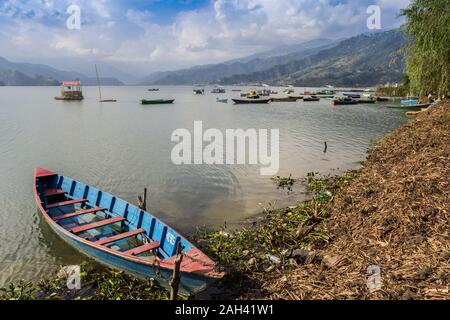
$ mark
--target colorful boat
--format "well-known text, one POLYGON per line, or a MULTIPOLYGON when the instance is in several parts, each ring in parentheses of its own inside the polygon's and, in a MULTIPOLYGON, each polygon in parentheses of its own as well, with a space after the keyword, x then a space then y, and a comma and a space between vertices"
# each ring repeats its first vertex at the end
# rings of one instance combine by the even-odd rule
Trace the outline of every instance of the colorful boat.
POLYGON ((333 105, 351 105, 358 104, 358 101, 348 97, 344 98, 340 98, 336 99, 333 100, 333 105))
POLYGON ((419 104, 419 101, 415 99, 410 99, 406 100, 401 100, 401 104, 404 105, 410 106, 411 105, 415 105, 419 104))
POLYGON ((63 81, 61 87, 61 96, 58 96, 54 98, 57 100, 76 101, 83 100, 84 98, 82 93, 82 89, 81 82, 79 81, 63 81))
POLYGON ((423 108, 426 108, 430 106, 431 105, 430 103, 426 103, 427 104, 404 105, 399 104, 393 105, 385 105, 386 108, 403 109, 401 110, 410 111, 419 111, 423 108))
POLYGON ((231 100, 236 104, 265 104, 270 102, 271 100, 271 98, 262 99, 260 98, 256 98, 238 99, 235 98, 231 100))
POLYGON ((357 99, 361 98, 361 95, 360 94, 350 93, 342 93, 342 95, 350 98, 357 99))
POLYGON ((149 99, 142 99, 141 102, 141 104, 145 105, 154 104, 171 104, 176 100, 174 99, 149 99))
POLYGON ((295 102, 300 98, 296 97, 272 97, 271 100, 273 102, 295 102))
POLYGON ((176 231, 146 211, 142 210, 119 198, 93 187, 42 168, 36 168, 34 175, 34 194, 37 205, 44 219, 61 238, 76 249, 101 263, 143 278, 152 278, 159 282, 163 287, 169 288, 169 282, 172 276, 178 243, 182 246, 183 258, 180 269, 181 281, 179 287, 180 293, 187 295, 193 295, 205 289, 207 285, 219 280, 225 275, 217 269, 217 264, 176 231))
POLYGON ((228 103, 228 99, 224 98, 226 99, 216 98, 216 102, 223 103, 228 103))

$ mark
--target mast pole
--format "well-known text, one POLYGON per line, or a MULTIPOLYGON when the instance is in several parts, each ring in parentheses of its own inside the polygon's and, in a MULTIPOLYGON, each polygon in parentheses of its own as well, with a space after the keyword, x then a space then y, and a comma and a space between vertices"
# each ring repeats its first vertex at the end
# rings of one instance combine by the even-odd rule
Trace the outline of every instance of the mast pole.
POLYGON ((100 102, 102 101, 102 97, 101 92, 100 82, 97 68, 96 63, 95 65, 96 74, 98 85, 99 94, 100 98, 100 102))

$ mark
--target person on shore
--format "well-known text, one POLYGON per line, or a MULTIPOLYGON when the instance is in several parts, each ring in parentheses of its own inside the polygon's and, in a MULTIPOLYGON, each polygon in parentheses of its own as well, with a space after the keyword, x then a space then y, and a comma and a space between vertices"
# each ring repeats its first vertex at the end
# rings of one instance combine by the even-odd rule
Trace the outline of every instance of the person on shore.
POLYGON ((434 101, 433 97, 431 93, 429 93, 428 98, 428 103, 431 103, 429 104, 434 103, 434 101))

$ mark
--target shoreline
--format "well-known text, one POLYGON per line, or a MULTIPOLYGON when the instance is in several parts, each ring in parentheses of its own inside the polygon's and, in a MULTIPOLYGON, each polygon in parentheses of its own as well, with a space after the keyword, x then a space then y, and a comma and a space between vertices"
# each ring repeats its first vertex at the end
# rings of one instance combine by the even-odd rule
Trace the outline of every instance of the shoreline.
MULTIPOLYGON (((393 299, 423 299, 448 298, 449 274, 448 261, 449 243, 448 232, 442 222, 448 221, 448 204, 449 183, 442 180, 448 177, 448 151, 439 149, 449 144, 450 103, 446 101, 431 109, 421 113, 417 118, 386 135, 368 153, 368 157, 360 169, 346 172, 338 176, 318 176, 311 173, 306 179, 307 188, 315 197, 297 205, 275 210, 266 210, 248 226, 230 231, 226 227, 217 231, 199 230, 193 239, 204 251, 226 268, 228 275, 223 281, 195 297, 195 299, 393 299), (367 269, 371 266, 380 266, 382 286, 376 290, 367 288, 367 269), (433 203, 428 202, 427 197, 432 197, 433 203), (433 174, 438 169, 442 174, 433 174)), ((23 282, 0 292, 1 299, 21 298, 32 299, 168 299, 167 292, 151 281, 144 281, 107 268, 97 268, 87 263, 82 271, 88 287, 76 292, 67 292, 63 285, 63 278, 45 279, 38 284, 23 282)), ((277 182, 279 186, 288 186, 297 183, 281 177, 277 182)))

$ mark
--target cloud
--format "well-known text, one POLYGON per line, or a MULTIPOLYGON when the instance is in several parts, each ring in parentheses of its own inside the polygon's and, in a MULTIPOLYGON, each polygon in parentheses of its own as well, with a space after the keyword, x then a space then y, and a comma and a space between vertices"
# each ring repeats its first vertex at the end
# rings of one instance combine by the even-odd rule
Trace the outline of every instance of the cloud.
POLYGON ((0 5, 0 56, 5 56, 13 60, 36 61, 40 59, 67 58, 69 66, 71 59, 103 60, 142 74, 155 70, 173 69, 196 64, 212 63, 247 55, 279 45, 297 43, 319 37, 340 38, 370 31, 366 28, 367 7, 373 4, 381 6, 382 27, 386 29, 396 27, 403 22, 398 17, 400 10, 409 4, 410 0, 369 0, 355 1, 333 0, 218 0, 206 2, 150 1, 143 8, 142 1, 106 0, 4 0, 0 5), (67 7, 76 3, 81 9, 82 30, 70 30, 66 29, 67 7))

